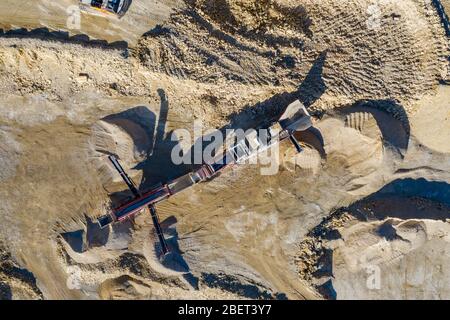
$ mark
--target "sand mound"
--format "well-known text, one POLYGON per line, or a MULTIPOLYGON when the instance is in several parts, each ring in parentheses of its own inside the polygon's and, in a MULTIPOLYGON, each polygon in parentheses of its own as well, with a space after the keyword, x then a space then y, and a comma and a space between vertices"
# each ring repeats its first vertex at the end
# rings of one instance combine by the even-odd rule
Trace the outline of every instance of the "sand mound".
POLYGON ((449 296, 447 268, 450 261, 448 254, 448 238, 450 210, 448 199, 449 185, 442 182, 436 182, 413 180, 401 180, 392 183, 370 196, 357 202, 348 208, 342 208, 326 219, 309 234, 310 238, 300 244, 300 254, 297 259, 300 276, 313 283, 325 297, 336 299, 445 299, 449 296), (401 187, 402 192, 393 192, 401 187), (418 188, 425 184, 428 188, 418 188))
MULTIPOLYGON (((402 195, 410 184, 390 185, 392 179, 425 177, 450 181, 448 155, 428 149, 427 145, 441 151, 445 135, 433 142, 425 129, 440 119, 426 114, 447 105, 427 107, 432 101, 419 106, 425 122, 409 119, 416 107, 414 99, 431 92, 446 77, 447 41, 429 1, 358 0, 340 1, 199 0, 173 15, 170 21, 147 32, 135 48, 126 49, 45 38, 42 34, 37 40, 31 34, 0 38, 0 156, 8 161, 0 164, 1 238, 7 239, 14 257, 37 277, 45 298, 214 298, 227 297, 268 298, 318 298, 318 291, 331 296, 339 289, 338 296, 366 294, 357 287, 343 289, 350 258, 367 249, 383 267, 397 263, 396 256, 378 251, 378 241, 388 250, 399 253, 400 260, 432 247, 424 240, 428 234, 440 251, 442 243, 430 228, 441 228, 444 240, 447 233, 441 222, 446 216, 448 194, 432 200, 430 194, 402 195), (191 128, 194 118, 216 128, 265 126, 278 116, 283 108, 298 97, 317 119, 316 130, 300 134, 306 151, 298 156, 289 143, 281 145, 282 162, 275 175, 261 175, 261 166, 236 166, 214 180, 197 186, 157 206, 162 220, 175 216, 178 224, 163 228, 175 255, 161 263, 148 214, 143 214, 133 224, 102 230, 97 229, 93 217, 108 212, 107 203, 129 196, 125 187, 105 157, 109 154, 118 154, 127 170, 143 188, 178 177, 186 167, 175 166, 168 159, 175 142, 170 140, 171 129, 191 128), (327 219, 327 229, 320 222, 339 207, 352 207, 355 212, 327 219), (366 198, 384 186, 395 189, 394 195, 366 198), (337 266, 330 259, 335 250, 342 253, 337 266), (330 270, 335 267, 341 277, 330 282, 330 270), (349 238, 348 248, 338 240, 345 232, 349 238), (361 232, 351 231, 346 223, 359 224, 361 232), (370 222, 354 220, 358 212, 366 218, 370 222), (440 221, 424 222, 428 217, 440 221)), ((428 183, 418 188, 440 195, 445 188, 432 189, 428 183)), ((441 121, 433 136, 444 130, 446 121, 441 121)), ((430 286, 440 289, 433 279, 430 286)), ((15 287, 9 277, 9 288, 15 287)))
POLYGON ((448 299, 450 295, 449 286, 449 237, 448 239, 449 224, 444 222, 425 220, 403 220, 393 219, 374 223, 360 223, 342 231, 342 237, 345 241, 334 244, 333 257, 333 274, 335 278, 333 285, 339 299, 351 299, 355 297, 366 299, 448 299), (379 279, 373 278, 378 275, 379 279))
POLYGON ((258 166, 237 167, 225 173, 221 177, 206 184, 197 186, 192 193, 180 194, 162 206, 161 211, 176 215, 178 219, 177 230, 180 234, 179 245, 193 274, 206 282, 242 292, 248 297, 278 297, 281 292, 294 296, 297 291, 304 297, 313 298, 314 294, 291 278, 294 272, 281 275, 274 271, 282 265, 289 266, 295 245, 335 207, 351 201, 376 190, 381 185, 384 174, 392 175, 391 168, 398 152, 384 147, 389 144, 389 135, 382 131, 376 120, 386 116, 386 123, 401 123, 389 114, 378 110, 382 115, 367 108, 351 107, 338 114, 325 115, 315 126, 320 135, 299 133, 299 138, 305 146, 306 152, 298 156, 289 142, 280 146, 282 166, 277 174, 269 176, 261 176, 258 166), (346 119, 350 119, 362 119, 356 127, 346 119), (238 283, 242 286, 230 287, 224 279, 238 283))

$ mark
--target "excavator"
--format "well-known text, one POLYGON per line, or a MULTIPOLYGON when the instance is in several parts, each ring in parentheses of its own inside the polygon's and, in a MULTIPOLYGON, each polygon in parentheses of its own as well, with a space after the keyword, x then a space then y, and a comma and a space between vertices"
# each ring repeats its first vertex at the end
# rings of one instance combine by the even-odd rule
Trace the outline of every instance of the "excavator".
POLYGON ((119 18, 122 18, 129 8, 131 4, 132 0, 80 0, 80 6, 81 10, 91 14, 103 16, 113 15, 119 18))
POLYGON ((210 180, 216 177, 227 168, 233 165, 244 163, 248 159, 284 140, 289 139, 299 153, 303 151, 302 146, 293 134, 299 131, 305 131, 313 126, 312 119, 310 115, 301 102, 297 100, 288 106, 284 113, 274 125, 269 128, 268 133, 269 137, 260 137, 257 132, 253 131, 242 138, 209 163, 205 163, 197 170, 175 179, 166 183, 161 183, 151 188, 145 192, 141 192, 124 170, 115 156, 109 156, 109 160, 120 175, 134 196, 134 199, 114 209, 108 214, 99 218, 98 223, 102 229, 113 223, 119 223, 132 218, 148 207, 150 213, 163 255, 168 254, 170 250, 166 242, 162 228, 157 214, 156 205, 170 197, 187 189, 196 184, 210 180))

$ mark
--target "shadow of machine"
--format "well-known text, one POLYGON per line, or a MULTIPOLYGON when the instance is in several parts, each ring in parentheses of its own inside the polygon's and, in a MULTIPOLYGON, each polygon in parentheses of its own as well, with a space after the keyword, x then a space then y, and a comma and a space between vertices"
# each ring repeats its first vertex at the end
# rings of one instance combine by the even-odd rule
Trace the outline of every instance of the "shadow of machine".
MULTIPOLYGON (((108 214, 99 218, 98 222, 102 228, 116 222, 121 222, 131 219, 140 212, 148 208, 152 219, 163 255, 167 255, 169 251, 156 210, 156 204, 199 183, 211 180, 219 175, 227 168, 236 164, 244 163, 249 159, 261 152, 268 149, 284 140, 290 140, 299 153, 303 151, 302 147, 294 134, 307 130, 313 126, 311 117, 306 109, 300 101, 296 100, 288 106, 278 121, 266 130, 254 131, 247 132, 243 137, 236 137, 236 141, 230 148, 224 149, 206 161, 202 158, 202 163, 193 171, 163 183, 160 182, 147 189, 148 171, 154 163, 154 147, 149 154, 148 158, 141 164, 144 171, 143 183, 138 187, 122 167, 116 155, 109 154, 108 159, 119 174, 133 196, 131 200, 115 208, 108 214)), ((164 142, 165 123, 167 122, 168 108, 168 102, 163 91, 159 90, 161 101, 161 112, 155 134, 153 147, 160 142, 164 142)), ((163 156, 166 162, 162 164, 166 167, 174 165, 172 161, 163 156)), ((115 116, 109 116, 104 120, 114 122, 115 116)))

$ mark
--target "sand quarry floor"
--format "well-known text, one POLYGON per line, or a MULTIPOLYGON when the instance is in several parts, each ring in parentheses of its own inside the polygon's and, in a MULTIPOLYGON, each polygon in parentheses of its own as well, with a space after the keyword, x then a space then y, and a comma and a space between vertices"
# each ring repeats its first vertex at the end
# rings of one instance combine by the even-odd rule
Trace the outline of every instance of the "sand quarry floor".
MULTIPOLYGON (((0 5, 0 246, 0 299, 242 299, 450 299, 450 119, 449 42, 442 16, 433 1, 413 0, 220 0, 159 1, 135 0, 122 20, 80 13, 78 25, 70 17, 78 1, 2 1, 0 5), (171 150, 178 144, 189 149, 194 142, 174 134, 176 128, 192 131, 195 119, 211 129, 248 128, 270 125, 291 101, 299 99, 314 117, 314 129, 299 135, 306 151, 297 155, 289 144, 281 144, 278 174, 261 176, 262 165, 237 166, 210 182, 199 185, 157 206, 173 254, 159 262, 159 251, 148 212, 133 221, 100 231, 95 220, 126 196, 125 187, 105 159, 107 154, 116 154, 143 189, 191 171, 192 167, 171 164, 171 150)), ((440 2, 449 14, 450 1, 440 2)))

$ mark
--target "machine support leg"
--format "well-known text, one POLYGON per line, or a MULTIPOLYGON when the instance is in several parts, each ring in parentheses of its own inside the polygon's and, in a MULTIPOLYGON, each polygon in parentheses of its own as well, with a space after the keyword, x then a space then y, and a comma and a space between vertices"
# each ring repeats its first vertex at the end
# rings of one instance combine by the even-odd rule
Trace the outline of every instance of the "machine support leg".
POLYGON ((108 156, 109 159, 114 166, 115 168, 121 176, 123 180, 127 185, 133 194, 133 195, 137 197, 140 196, 140 193, 132 179, 128 176, 123 168, 117 159, 113 156, 108 156))
POLYGON ((290 135, 290 140, 294 145, 298 153, 300 153, 304 150, 303 149, 300 145, 296 139, 293 135, 290 135))
POLYGON ((152 218, 155 229, 161 245, 161 249, 162 249, 164 255, 168 253, 169 252, 160 223, 159 218, 157 214, 156 208, 153 206, 149 206, 150 213, 152 218))

